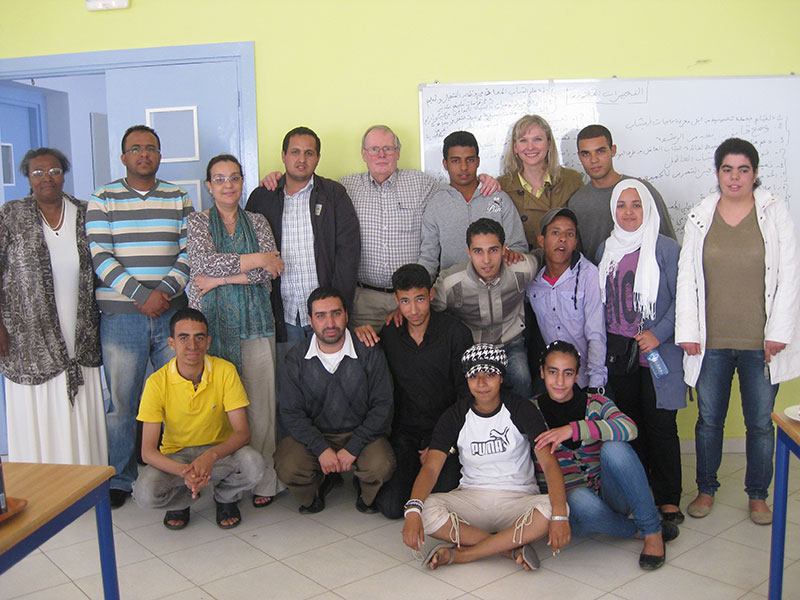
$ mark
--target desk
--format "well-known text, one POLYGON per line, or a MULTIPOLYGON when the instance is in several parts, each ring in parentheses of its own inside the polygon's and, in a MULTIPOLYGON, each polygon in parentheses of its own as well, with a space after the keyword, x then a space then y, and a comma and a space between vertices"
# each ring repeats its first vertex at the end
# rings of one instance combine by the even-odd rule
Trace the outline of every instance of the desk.
POLYGON ((23 511, 0 524, 0 575, 91 508, 95 508, 104 593, 107 600, 119 600, 119 594, 109 495, 108 479, 115 473, 114 468, 109 466, 87 466, 23 463, 2 463, 7 496, 26 499, 29 503, 23 511))
POLYGON ((769 589, 769 600, 779 600, 782 596, 783 570, 787 506, 787 501, 789 458, 789 450, 800 459, 800 422, 792 420, 782 413, 773 412, 771 416, 777 427, 777 436, 774 489, 773 521, 770 560, 769 589))

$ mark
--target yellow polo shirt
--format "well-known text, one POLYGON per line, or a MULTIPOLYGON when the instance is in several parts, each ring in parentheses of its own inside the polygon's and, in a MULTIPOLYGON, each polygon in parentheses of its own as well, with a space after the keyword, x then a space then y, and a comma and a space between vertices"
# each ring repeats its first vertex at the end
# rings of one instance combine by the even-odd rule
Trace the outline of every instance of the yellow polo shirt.
POLYGON ((195 391, 193 383, 179 375, 175 357, 147 379, 142 396, 137 420, 149 423, 164 423, 164 431, 160 450, 162 454, 170 454, 187 447, 222 443, 233 433, 227 412, 247 406, 249 402, 235 367, 232 363, 218 357, 206 356, 202 379, 195 391))

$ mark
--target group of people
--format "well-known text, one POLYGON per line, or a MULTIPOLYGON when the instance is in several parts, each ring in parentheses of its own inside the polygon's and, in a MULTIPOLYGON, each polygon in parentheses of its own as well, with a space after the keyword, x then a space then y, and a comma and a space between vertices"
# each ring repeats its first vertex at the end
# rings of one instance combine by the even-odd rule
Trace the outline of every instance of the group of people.
POLYGON ((42 148, 26 153, 19 170, 30 180, 31 196, 0 207, 0 370, 5 376, 10 459, 25 461, 112 464, 111 504, 120 507, 131 492, 140 505, 165 509, 164 525, 173 530, 188 526, 192 501, 212 482, 219 527, 235 527, 242 521, 237 502, 250 491, 253 507, 265 507, 287 486, 304 514, 319 512, 343 473, 354 469, 358 511, 405 519, 403 539, 431 568, 503 553, 531 570, 540 564, 532 543, 546 535, 555 554, 576 534, 599 533, 643 539, 640 567, 653 570, 665 563, 665 546, 683 521, 677 411, 686 405, 687 384, 697 389, 697 497, 686 509, 695 519, 709 515, 713 502, 733 372, 738 370, 747 435, 746 491, 753 522, 772 522, 765 500, 772 475, 772 410, 778 383, 800 375, 798 247, 787 204, 759 188, 757 150, 735 137, 720 144, 714 157, 719 189, 690 212, 681 249, 662 198, 649 182, 614 171, 612 134, 602 125, 589 125, 577 135, 578 155, 589 179, 560 165, 552 130, 541 116, 527 114, 513 126, 501 178, 479 175, 479 144, 469 131, 452 132, 442 142, 447 184, 418 171, 397 169, 401 142, 388 126, 369 127, 360 148, 368 171, 332 181, 315 173, 322 153, 319 136, 304 126, 285 135, 280 155, 286 171, 268 174, 241 208, 245 177, 237 157, 224 153, 209 160, 205 184, 213 200, 211 209, 195 212, 185 191, 156 177, 162 151, 157 132, 141 124, 127 129, 120 144, 126 177, 96 189, 87 205, 62 192, 69 161, 58 149, 42 148), (103 365, 111 400, 104 406, 99 366, 103 365), (140 424, 142 471, 138 467, 137 420, 140 424))

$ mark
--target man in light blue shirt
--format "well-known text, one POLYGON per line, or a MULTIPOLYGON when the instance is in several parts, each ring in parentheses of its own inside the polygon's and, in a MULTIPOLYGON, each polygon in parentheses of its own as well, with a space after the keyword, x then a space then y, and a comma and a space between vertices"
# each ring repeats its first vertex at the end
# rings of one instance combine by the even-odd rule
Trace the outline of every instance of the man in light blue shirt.
POLYGON ((601 300, 597 267, 577 250, 578 232, 577 217, 568 207, 550 209, 541 220, 542 233, 538 237, 538 245, 544 249, 545 265, 537 274, 527 289, 528 298, 535 313, 542 337, 546 345, 558 340, 570 342, 577 348, 582 357, 577 384, 582 388, 598 388, 604 386, 607 380, 606 357, 606 332, 604 310, 601 300))

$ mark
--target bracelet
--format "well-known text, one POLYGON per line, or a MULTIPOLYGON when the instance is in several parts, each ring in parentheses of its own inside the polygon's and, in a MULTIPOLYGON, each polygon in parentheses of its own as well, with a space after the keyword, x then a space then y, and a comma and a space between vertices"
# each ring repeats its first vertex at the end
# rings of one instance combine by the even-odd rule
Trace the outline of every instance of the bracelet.
POLYGON ((422 500, 416 499, 411 499, 405 503, 404 508, 416 507, 420 509, 421 511, 424 507, 424 504, 422 500))
POLYGON ((550 519, 552 521, 568 521, 570 517, 566 516, 560 516, 552 515, 550 519))
POLYGON ((404 511, 404 518, 408 516, 408 514, 412 513, 416 513, 420 515, 421 517, 421 511, 418 507, 414 506, 407 508, 404 511))

